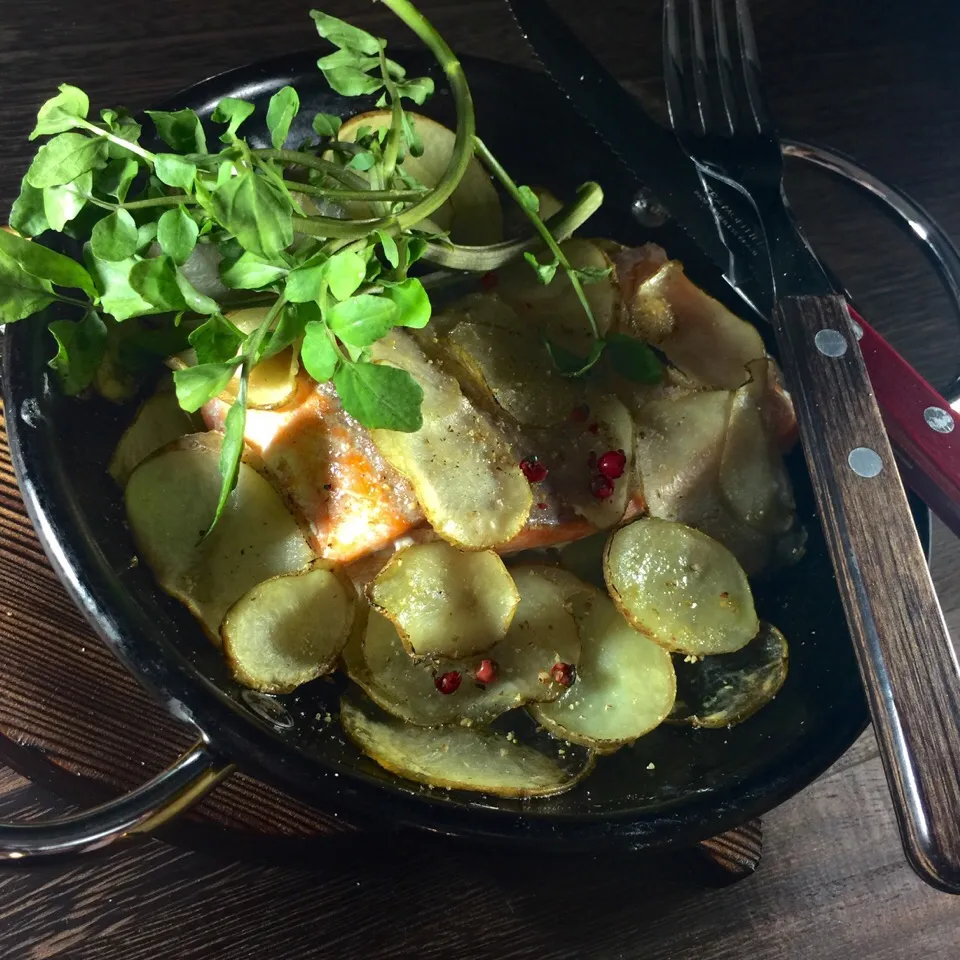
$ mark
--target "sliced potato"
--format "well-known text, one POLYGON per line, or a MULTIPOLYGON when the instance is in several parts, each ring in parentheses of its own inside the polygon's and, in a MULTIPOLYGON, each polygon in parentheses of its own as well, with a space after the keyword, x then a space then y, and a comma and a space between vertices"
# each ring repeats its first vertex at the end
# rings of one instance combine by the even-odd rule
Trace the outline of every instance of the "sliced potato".
POLYGON ((558 662, 577 664, 581 652, 577 624, 568 610, 567 589, 554 582, 541 568, 528 567, 513 571, 521 597, 507 636, 481 657, 416 661, 408 655, 393 624, 375 612, 370 615, 362 645, 349 644, 343 659, 349 676, 385 711, 410 723, 426 726, 454 723, 487 724, 509 710, 533 701, 554 700, 565 689, 553 681, 548 672, 558 662), (461 683, 452 694, 444 694, 437 689, 435 677, 452 671, 460 674, 461 683), (476 682, 477 671, 484 659, 493 660, 495 675, 488 683, 476 682))
POLYGON ((634 425, 630 412, 614 394, 591 393, 588 397, 589 418, 584 424, 569 423, 557 436, 548 454, 542 458, 550 470, 549 478, 553 488, 562 499, 594 526, 601 529, 612 527, 623 519, 634 483, 634 425), (597 460, 609 451, 621 451, 625 458, 622 475, 614 479, 600 477, 597 460), (607 490, 603 490, 604 480, 608 483, 607 490))
POLYGON ((706 657, 691 663, 677 659, 678 696, 669 720, 704 728, 721 728, 733 726, 747 719, 773 700, 785 681, 788 669, 788 644, 782 633, 770 624, 761 623, 759 634, 738 652, 726 655, 706 657))
POLYGON ((278 576, 253 587, 227 611, 220 629, 224 652, 235 678, 243 685, 267 693, 288 693, 305 683, 331 671, 350 633, 357 597, 352 585, 340 572, 318 562, 305 572, 278 576))
POLYGON ((368 594, 375 608, 395 624, 410 655, 418 657, 437 657, 460 658, 488 650, 506 635, 519 601, 519 592, 501 558, 493 551, 462 551, 442 541, 413 545, 397 553, 383 568, 368 588, 368 594))
POLYGON ((558 698, 550 703, 536 704, 528 708, 535 720, 558 737, 605 752, 611 752, 634 741, 659 725, 672 710, 676 692, 676 680, 672 660, 668 652, 632 627, 622 616, 607 596, 593 588, 576 598, 574 607, 580 628, 582 652, 574 683, 558 698))
POLYGON ((678 261, 665 262, 651 277, 641 270, 637 275, 636 289, 624 291, 625 310, 623 324, 625 331, 659 348, 676 367, 689 376, 709 387, 735 390, 748 379, 747 368, 750 362, 765 357, 765 347, 756 328, 737 317, 689 280, 678 261))
POLYGON ((476 393, 492 399, 495 406, 521 425, 545 427, 567 420, 572 409, 583 402, 583 391, 580 384, 561 376, 552 362, 547 348, 540 337, 530 330, 507 330, 484 324, 461 322, 439 340, 440 344, 448 349, 466 374, 476 393))
POLYGON ((733 400, 732 392, 706 390, 688 394, 671 396, 647 403, 634 413, 636 424, 636 463, 650 516, 694 526, 720 542, 732 552, 747 572, 752 574, 764 568, 773 556, 775 543, 771 535, 750 525, 735 513, 721 489, 720 474, 733 400))
POLYGON ((750 364, 751 380, 733 394, 719 470, 719 488, 731 510, 741 521, 752 527, 771 534, 782 534, 790 529, 794 521, 795 508, 790 481, 781 457, 774 431, 764 414, 764 402, 768 394, 768 361, 764 359, 750 364))
MULTIPOLYGON (((449 232, 452 242, 467 245, 486 245, 500 242, 503 238, 502 212, 498 195, 487 173, 477 159, 471 159, 463 178, 448 201, 430 216, 431 221, 440 231, 449 232)), ((407 111, 423 144, 423 156, 415 157, 407 153, 401 165, 401 170, 429 189, 437 184, 448 167, 455 145, 455 133, 430 118, 407 111)), ((363 127, 375 132, 390 126, 392 113, 388 110, 376 110, 355 116, 344 123, 339 133, 340 141, 352 142, 363 127)), ((349 212, 352 218, 363 218, 375 215, 368 203, 351 203, 349 212)))
MULTIPOLYGON (((587 357, 594 342, 594 336, 584 310, 565 272, 559 269, 550 284, 541 284, 531 266, 525 260, 518 260, 499 270, 498 295, 521 316, 560 346, 577 356, 587 357)), ((621 299, 614 264, 601 241, 571 238, 560 245, 572 266, 579 269, 608 270, 609 274, 603 279, 582 286, 594 317, 599 335, 603 336, 618 322, 621 299)), ((548 254, 542 254, 540 259, 546 262, 548 254)))
MULTIPOLYGON (((518 571, 527 568, 534 570, 541 576, 549 580, 561 590, 564 604, 572 610, 577 609, 576 604, 582 594, 592 594, 594 587, 588 579, 581 577, 562 566, 558 566, 546 563, 530 563, 514 569, 514 576, 518 576, 518 571)), ((602 535, 605 543, 606 534, 602 535)))
POLYGON ((592 755, 576 758, 570 770, 546 753, 501 734, 462 726, 417 727, 381 713, 368 701, 348 694, 341 701, 341 722, 346 735, 369 757, 386 770, 406 779, 433 787, 466 790, 506 797, 543 797, 561 793, 573 787, 593 768, 592 755))
POLYGON ((108 466, 108 473, 121 487, 125 485, 134 469, 151 454, 177 439, 196 431, 198 425, 196 418, 181 408, 169 382, 165 382, 163 386, 140 406, 134 420, 121 437, 108 466))
POLYGON ((208 538, 201 538, 213 518, 220 491, 219 453, 220 437, 216 434, 194 434, 181 439, 142 462, 131 474, 124 494, 128 522, 140 554, 163 589, 187 605, 217 644, 224 613, 252 587, 274 576, 302 571, 315 557, 298 524, 271 484, 246 462, 240 464, 238 482, 217 525, 208 538))
POLYGON ((482 549, 509 541, 519 533, 527 519, 533 501, 531 490, 508 443, 485 414, 476 409, 463 395, 456 380, 428 359, 411 338, 395 331, 371 347, 375 362, 386 362, 408 371, 425 391, 422 407, 423 427, 412 434, 378 429, 371 431, 372 439, 385 459, 411 482, 426 518, 441 538, 468 549, 482 549))
POLYGON ((745 646, 757 633, 759 626, 747 577, 731 552, 707 535, 686 525, 653 518, 635 520, 610 537, 604 559, 604 574, 609 592, 617 606, 632 625, 668 650, 697 656, 733 652, 745 646))

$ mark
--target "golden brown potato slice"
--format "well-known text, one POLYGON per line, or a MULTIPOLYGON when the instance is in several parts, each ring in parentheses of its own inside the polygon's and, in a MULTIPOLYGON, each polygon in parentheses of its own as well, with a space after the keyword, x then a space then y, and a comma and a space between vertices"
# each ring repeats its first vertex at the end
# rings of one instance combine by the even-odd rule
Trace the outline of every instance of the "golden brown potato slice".
POLYGON ((560 697, 550 703, 534 704, 528 708, 534 719, 556 736, 604 752, 611 752, 634 741, 659 725, 669 714, 675 699, 676 681, 672 660, 668 652, 632 627, 622 616, 607 596, 591 588, 574 600, 574 611, 580 627, 582 650, 575 680, 560 697))
POLYGON ((395 331, 372 346, 373 360, 388 363, 408 371, 425 391, 422 407, 423 427, 412 434, 378 429, 370 433, 382 456, 411 482, 425 516, 439 536, 454 544, 469 549, 481 549, 507 542, 519 533, 527 519, 533 501, 531 491, 508 442, 488 418, 464 397, 455 378, 430 361, 412 339, 395 331))
POLYGON ((679 261, 669 261, 644 280, 642 272, 638 276, 639 283, 633 291, 625 290, 623 326, 626 332, 659 348, 676 367, 703 384, 715 388, 735 390, 748 379, 747 364, 765 356, 765 347, 755 327, 737 317, 695 285, 687 278, 679 261))
POLYGON ((182 438, 144 461, 131 474, 124 494, 127 519, 141 558, 148 565, 162 588, 188 606, 211 637, 219 645, 219 630, 225 612, 252 587, 274 576, 301 572, 315 559, 297 521, 269 482, 246 462, 240 464, 238 482, 215 529, 205 540, 202 535, 212 521, 220 491, 219 453, 220 437, 216 434, 196 434, 182 438))
POLYGON ((395 555, 383 568, 368 588, 368 594, 375 608, 395 624, 411 656, 459 658, 488 650, 506 635, 519 601, 518 589, 499 555, 492 551, 462 551, 442 541, 411 545, 395 555))
POLYGON ((743 647, 756 635, 759 626, 747 577, 731 552, 707 535, 686 525, 652 518, 638 519, 617 531, 609 540, 604 559, 604 572, 608 590, 618 608, 635 628, 669 650, 697 656, 733 652, 743 647))
POLYGON ((589 773, 593 765, 592 754, 577 758, 574 765, 563 765, 545 752, 498 733, 456 725, 443 727, 418 727, 380 713, 375 706, 355 695, 347 694, 341 701, 341 722, 346 735, 369 757, 386 770, 406 779, 433 787, 471 791, 506 797, 541 797, 554 795, 570 789, 589 773))
POLYGON ((271 694, 291 692, 299 686, 331 671, 350 633, 357 599, 354 587, 339 571, 317 562, 308 571, 274 577, 252 588, 227 611, 220 630, 225 656, 236 679, 245 686, 271 694))
MULTIPOLYGON (((594 336, 584 310, 565 272, 559 268, 549 285, 540 283, 530 264, 519 259, 499 271, 496 291, 518 314, 560 346, 579 357, 587 357, 594 342, 594 336)), ((573 238, 560 244, 572 267, 610 272, 604 279, 584 284, 583 288, 601 337, 615 326, 619 318, 621 299, 614 264, 602 241, 573 238)), ((541 261, 546 262, 549 254, 540 254, 541 261)))
POLYGON ((197 431, 197 419, 180 407, 170 381, 166 380, 158 390, 141 405, 133 421, 122 436, 115 450, 108 467, 109 474, 121 487, 125 485, 134 469, 150 455, 178 438, 197 431))
MULTIPOLYGON (((439 230, 449 232, 452 242, 465 245, 487 245, 500 242, 503 238, 503 219, 499 197, 488 174, 476 159, 471 159, 463 178, 448 201, 430 216, 430 220, 439 230)), ((415 157, 407 153, 401 165, 401 170, 427 188, 435 187, 446 170, 454 150, 455 133, 430 118, 406 111, 423 143, 423 156, 415 157)), ((363 127, 375 132, 391 125, 390 110, 376 110, 355 116, 344 123, 339 133, 339 140, 353 142, 363 127)), ((350 203, 349 210, 351 218, 362 218, 376 215, 368 203, 350 203)))
POLYGON ((678 697, 669 721, 705 728, 723 728, 735 725, 749 718, 773 700, 785 681, 788 669, 788 644, 782 633, 770 624, 761 623, 759 634, 737 653, 706 657, 688 663, 678 657, 675 663, 678 681, 678 697))

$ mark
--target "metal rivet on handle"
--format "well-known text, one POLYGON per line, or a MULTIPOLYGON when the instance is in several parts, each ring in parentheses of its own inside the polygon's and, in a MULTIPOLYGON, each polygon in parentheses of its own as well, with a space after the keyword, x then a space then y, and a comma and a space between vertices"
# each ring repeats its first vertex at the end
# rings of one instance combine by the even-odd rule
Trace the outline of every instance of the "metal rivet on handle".
POLYGON ((856 340, 859 341, 863 338, 864 332, 862 326, 855 319, 854 321, 851 317, 850 321, 856 340))
POLYGON ((823 329, 816 334, 814 339, 815 345, 821 354, 833 358, 837 358, 842 356, 846 353, 848 346, 847 340, 839 331, 831 329, 823 329))
POLYGON ((929 406, 924 411, 924 418, 927 425, 934 431, 944 434, 950 433, 954 430, 955 424, 953 418, 947 410, 936 406, 929 406))
POLYGON ((632 213, 635 219, 643 226, 654 228, 663 225, 670 217, 669 211, 656 199, 652 193, 645 189, 641 189, 635 196, 632 205, 632 213))
POLYGON ((881 457, 873 449, 866 447, 857 447, 851 451, 848 457, 848 464, 855 473, 864 478, 872 478, 878 475, 883 469, 883 463, 881 457))

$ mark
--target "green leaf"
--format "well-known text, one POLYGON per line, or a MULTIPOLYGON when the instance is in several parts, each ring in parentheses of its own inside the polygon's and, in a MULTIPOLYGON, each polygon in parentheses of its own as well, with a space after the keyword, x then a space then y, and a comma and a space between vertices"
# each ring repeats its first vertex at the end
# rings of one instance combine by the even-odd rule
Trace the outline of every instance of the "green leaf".
POLYGON ((18 321, 38 312, 56 300, 48 281, 37 278, 27 272, 14 260, 4 253, 0 253, 0 323, 8 323, 18 321))
POLYGON ((303 343, 301 349, 301 362, 310 376, 319 383, 327 382, 333 376, 339 359, 326 327, 322 321, 311 321, 306 324, 303 343))
POLYGON ((78 88, 67 84, 60 84, 59 89, 60 93, 42 105, 37 116, 37 124, 28 139, 33 140, 39 136, 55 134, 70 130, 77 126, 77 119, 86 119, 89 111, 89 100, 86 94, 78 88))
POLYGON ((107 330, 103 321, 95 311, 90 311, 81 321, 60 320, 51 322, 48 328, 58 344, 57 355, 48 363, 59 375, 65 394, 76 395, 88 387, 93 381, 105 352, 107 341, 107 330))
POLYGON ((152 304, 142 298, 133 288, 130 283, 130 274, 132 269, 139 261, 140 257, 133 257, 127 260, 114 262, 100 260, 94 256, 89 243, 84 246, 84 260, 100 294, 100 304, 102 309, 118 321, 123 321, 131 317, 151 314, 159 312, 152 304))
POLYGON ((71 182, 89 171, 103 166, 107 160, 104 141, 76 133, 62 133, 46 143, 38 151, 27 173, 27 180, 33 186, 39 188, 57 186, 71 182))
POLYGON ((315 133, 322 137, 335 137, 338 133, 342 125, 342 119, 338 116, 321 112, 316 114, 312 123, 312 127, 315 133))
POLYGON ((199 118, 193 110, 185 109, 176 112, 146 111, 153 121, 159 136, 177 153, 207 153, 206 138, 199 118))
POLYGON ((347 97, 367 95, 377 92, 382 86, 382 80, 378 77, 371 76, 358 67, 346 65, 340 66, 322 66, 328 57, 317 62, 328 84, 336 92, 347 97))
POLYGON ((422 157, 424 150, 422 140, 416 130, 414 121, 408 113, 404 112, 401 115, 401 128, 403 135, 404 141, 411 156, 415 158, 422 157))
POLYGON ((292 303, 304 303, 317 300, 325 280, 324 275, 324 262, 306 264, 293 270, 288 274, 284 292, 286 299, 292 303))
POLYGON ((168 186, 181 188, 189 192, 193 189, 197 171, 196 165, 175 154, 157 154, 155 160, 155 172, 158 179, 168 186))
POLYGON ((383 337, 394 325, 400 312, 396 304, 385 297, 366 294, 361 294, 335 304, 327 310, 325 318, 332 331, 343 341, 359 347, 368 346, 383 337))
POLYGON ((393 326, 401 326, 418 329, 425 327, 431 318, 432 310, 429 298, 420 280, 415 278, 410 278, 400 283, 387 285, 382 294, 397 306, 397 315, 393 322, 393 326))
POLYGON ((287 274, 287 268, 267 263, 249 252, 244 252, 237 261, 228 267, 221 270, 220 277, 225 286, 234 289, 256 290, 276 281, 287 274))
POLYGON ((290 127, 300 108, 300 99, 295 89, 288 85, 282 88, 271 97, 267 108, 266 122, 274 149, 281 149, 286 141, 290 127))
POLYGON ((286 304, 281 311, 263 353, 263 359, 273 356, 289 346, 304 335, 307 323, 315 317, 319 317, 319 308, 314 304, 286 304))
POLYGON ((44 214, 51 228, 58 232, 62 231, 67 223, 75 219, 87 204, 85 196, 91 194, 93 182, 93 171, 88 171, 69 184, 43 188, 43 199, 44 214))
POLYGON ((400 257, 396 242, 391 235, 381 230, 377 230, 377 235, 384 258, 391 267, 395 269, 399 266, 400 257))
POLYGON ((158 222, 157 236, 162 252, 171 258, 178 265, 185 263, 195 248, 199 232, 198 226, 182 204, 163 213, 158 222))
POLYGON ((226 131, 218 137, 222 143, 230 143, 237 139, 237 131, 239 127, 255 110, 255 104, 239 98, 228 97, 221 100, 213 112, 211 119, 215 122, 228 124, 226 131))
MULTIPOLYGON (((101 115, 107 124, 111 133, 127 142, 134 143, 138 141, 141 131, 141 126, 127 111, 122 109, 118 111, 101 111, 101 115)), ((109 141, 106 145, 107 153, 110 158, 130 158, 130 150, 109 141)))
POLYGON ((598 282, 608 278, 614 269, 612 265, 605 267, 588 267, 576 268, 572 271, 582 283, 586 284, 598 282))
POLYGON ((555 368, 564 376, 574 378, 585 375, 600 360, 607 342, 601 340, 594 341, 588 357, 584 358, 578 356, 545 337, 544 342, 555 368))
POLYGON ((203 315, 211 315, 219 312, 219 307, 216 301, 210 297, 199 292, 190 282, 179 267, 176 273, 176 283, 188 309, 203 315))
POLYGON ((91 297, 96 297, 96 289, 89 273, 83 266, 71 258, 50 249, 38 242, 33 242, 14 235, 4 230, 0 230, 0 252, 9 257, 28 273, 42 280, 47 280, 60 287, 81 289, 91 297))
POLYGON ((380 49, 380 42, 371 34, 335 17, 328 15, 317 10, 312 10, 310 14, 314 21, 319 35, 341 49, 378 57, 380 49))
POLYGON ((241 382, 237 398, 231 406, 224 421, 224 432, 219 463, 221 478, 221 490, 214 517, 204 536, 208 536, 216 526, 237 483, 239 474, 239 467, 243 451, 246 416, 246 403, 248 372, 244 369, 241 375, 241 382))
POLYGON ((246 250, 266 260, 278 259, 281 253, 293 240, 292 212, 287 198, 265 178, 249 171, 230 179, 213 193, 213 203, 216 219, 229 230, 246 250))
POLYGON ((541 264, 533 253, 525 252, 523 257, 531 266, 534 270, 540 283, 547 286, 553 279, 560 263, 555 259, 551 262, 545 264, 541 264))
POLYGON ((140 169, 138 162, 132 157, 113 159, 98 174, 96 180, 98 190, 107 195, 115 197, 120 203, 125 201, 130 186, 140 169))
POLYGON ((233 325, 227 322, 220 313, 213 315, 189 335, 189 342, 196 350, 198 364, 222 363, 234 358, 244 338, 233 325))
POLYGON ((169 257, 161 256, 142 260, 134 265, 130 272, 130 285, 139 295, 155 307, 164 311, 175 311, 185 309, 186 303, 177 281, 177 268, 169 257))
POLYGON ((376 159, 371 152, 363 151, 355 153, 345 168, 363 172, 371 169, 376 163, 376 159))
POLYGON ((539 214, 540 202, 538 197, 530 187, 525 185, 518 186, 518 191, 521 203, 524 209, 533 214, 539 214))
POLYGON ((44 211, 44 191, 29 184, 25 177, 22 179, 20 194, 14 202, 9 217, 9 225, 23 236, 30 237, 36 237, 51 228, 44 211))
POLYGON ((173 375, 176 394, 181 408, 191 413, 195 412, 210 400, 220 395, 236 373, 237 363, 222 362, 197 365, 176 370, 173 375))
POLYGON ((138 226, 137 252, 141 252, 146 248, 150 246, 156 241, 158 225, 156 221, 149 221, 138 226))
POLYGON ((330 287, 330 291, 337 300, 345 300, 353 294, 364 280, 366 273, 366 263, 363 257, 353 251, 345 250, 329 258, 324 265, 324 275, 330 287))
POLYGON ((421 77, 402 81, 396 84, 397 91, 400 96, 413 100, 418 105, 423 105, 426 99, 434 94, 434 81, 428 77, 421 77))
POLYGON ((362 362, 342 364, 332 377, 344 410, 369 429, 386 429, 403 432, 414 432, 422 427, 421 405, 424 391, 406 371, 386 365, 362 362))
POLYGON ((119 209, 97 222, 92 231, 90 243, 93 254, 100 260, 115 262, 130 259, 137 250, 138 230, 131 214, 127 210, 119 209))
POLYGON ((629 380, 641 383, 660 383, 663 370, 661 362, 654 351, 645 343, 627 335, 615 333, 607 337, 608 348, 607 354, 610 364, 617 373, 629 380))

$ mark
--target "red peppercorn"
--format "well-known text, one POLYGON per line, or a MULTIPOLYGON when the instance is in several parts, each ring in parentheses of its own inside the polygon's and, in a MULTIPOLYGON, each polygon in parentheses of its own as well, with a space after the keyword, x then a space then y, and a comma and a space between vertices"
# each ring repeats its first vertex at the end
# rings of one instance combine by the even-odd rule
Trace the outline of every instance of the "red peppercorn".
POLYGON ((597 459, 597 468, 602 475, 610 479, 616 479, 622 476, 626 465, 626 454, 622 449, 619 450, 610 450, 597 459))
POLYGON ((492 272, 489 272, 482 275, 479 282, 481 287, 484 289, 490 290, 497 287, 499 279, 496 273, 492 272))
POLYGON ((520 468, 528 482, 532 483, 536 483, 540 482, 546 478, 548 470, 536 457, 524 458, 520 463, 520 468))
POLYGON ((595 498, 599 500, 603 500, 608 498, 614 493, 614 482, 609 478, 602 475, 597 475, 592 480, 590 486, 590 491, 595 498))
POLYGON ((599 433, 599 424, 596 422, 589 424, 588 429, 590 433, 595 434, 599 433))
POLYGON ((567 687, 571 686, 574 682, 576 678, 576 669, 573 664, 562 662, 556 662, 550 670, 551 679, 562 686, 567 687))
POLYGON ((448 695, 453 693, 460 687, 462 679, 461 674, 457 671, 450 671, 439 675, 434 678, 434 682, 437 689, 441 694, 448 695))
POLYGON ((546 502, 541 502, 536 504, 538 509, 543 510, 547 509, 548 505, 546 502))
POLYGON ((488 684, 494 681, 497 677, 497 665, 495 661, 491 659, 482 659, 475 672, 475 679, 482 684, 488 684))
POLYGON ((570 415, 571 420, 578 422, 585 423, 589 417, 590 409, 586 403, 573 408, 570 415))

